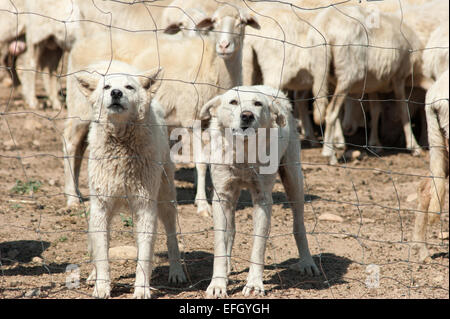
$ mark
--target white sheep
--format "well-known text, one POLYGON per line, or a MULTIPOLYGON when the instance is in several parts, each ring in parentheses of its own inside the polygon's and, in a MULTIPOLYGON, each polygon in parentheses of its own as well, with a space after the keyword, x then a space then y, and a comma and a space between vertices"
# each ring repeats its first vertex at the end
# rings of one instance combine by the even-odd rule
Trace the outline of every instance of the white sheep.
POLYGON ((201 30, 199 31, 195 28, 198 23, 204 19, 210 16, 216 11, 219 6, 219 2, 208 0, 174 0, 165 8, 162 14, 162 28, 166 30, 166 33, 175 33, 179 35, 191 37, 199 34, 206 35, 209 30, 201 30))
POLYGON ((442 25, 437 28, 432 32, 428 41, 426 47, 423 52, 422 58, 423 62, 423 74, 431 79, 435 81, 439 78, 442 73, 446 71, 449 67, 449 27, 448 22, 442 25))
MULTIPOLYGON (((305 138, 309 140, 315 140, 310 118, 308 114, 306 94, 312 87, 313 81, 310 68, 311 49, 307 47, 307 33, 314 26, 311 22, 316 16, 319 10, 306 11, 279 5, 249 4, 258 16, 258 20, 261 26, 260 30, 252 30, 247 32, 244 42, 243 69, 243 85, 263 84, 283 90, 295 90, 295 109, 298 113, 305 138)), ((308 5, 306 2, 298 5, 308 5)))
POLYGON ((24 0, 13 1, 15 2, 5 1, 1 1, 0 6, 0 81, 7 81, 17 87, 20 83, 17 76, 15 64, 18 56, 25 51, 25 25, 26 17, 22 13, 24 10, 24 0), (12 76, 12 82, 8 79, 12 76))
POLYGON ((108 253, 111 219, 121 207, 129 208, 135 217, 136 223, 136 239, 138 251, 134 298, 150 298, 150 282, 157 229, 157 217, 161 219, 166 229, 169 258, 170 262, 169 281, 182 282, 186 279, 182 269, 176 234, 176 193, 174 183, 174 166, 170 159, 167 131, 162 113, 157 104, 151 103, 151 97, 160 82, 156 80, 160 69, 142 72, 122 62, 114 61, 104 61, 88 66, 85 72, 80 72, 75 75, 81 90, 92 106, 92 120, 88 138, 90 147, 88 167, 90 194, 89 245, 94 265, 94 269, 89 279, 95 281, 94 296, 101 298, 110 298, 110 279, 108 261, 108 253))
MULTIPOLYGON (((200 22, 197 27, 212 27, 212 37, 202 38, 198 37, 175 40, 159 38, 152 36, 122 32, 112 37, 112 42, 102 37, 87 39, 75 47, 69 58, 69 72, 76 72, 97 59, 110 59, 111 47, 115 58, 131 64, 141 69, 149 69, 156 66, 162 66, 165 71, 165 78, 155 98, 163 105, 166 113, 166 120, 170 130, 175 127, 192 128, 196 122, 201 106, 208 100, 224 91, 241 83, 241 56, 245 25, 259 27, 257 21, 249 13, 227 4, 218 9, 213 16, 200 22), (91 55, 86 55, 86 51, 93 51, 91 55)), ((64 142, 66 189, 68 197, 68 206, 77 202, 77 182, 82 155, 84 151, 84 142, 88 129, 89 120, 86 116, 90 110, 69 77, 67 91, 67 101, 69 114, 64 133, 64 142)), ((196 202, 199 213, 211 212, 206 197, 204 180, 198 179, 196 202)), ((198 174, 206 174, 206 164, 196 163, 198 174)))
POLYGON ((412 54, 412 50, 420 48, 420 41, 412 30, 406 25, 398 29, 401 21, 392 15, 380 13, 377 24, 366 23, 370 17, 370 12, 360 7, 333 7, 324 10, 318 14, 314 22, 315 29, 310 30, 308 37, 310 44, 314 48, 311 53, 313 57, 311 69, 314 73, 313 93, 315 97, 314 117, 316 122, 320 123, 325 119, 324 147, 321 155, 330 157, 331 162, 337 162, 335 148, 344 148, 342 127, 338 117, 347 94, 357 94, 374 93, 384 91, 394 91, 397 102, 399 115, 405 135, 407 148, 411 150, 413 155, 419 155, 421 151, 412 131, 406 102, 405 87, 408 76, 420 66, 421 58, 420 53, 412 54), (328 93, 328 78, 335 86, 333 97, 328 104, 328 93))
POLYGON ((44 85, 49 98, 49 102, 52 107, 60 110, 62 106, 58 96, 58 84, 56 76, 57 70, 62 57, 63 53, 69 51, 75 41, 78 31, 76 24, 74 22, 80 18, 80 13, 77 5, 70 0, 54 1, 56 0, 43 0, 39 1, 29 0, 25 0, 25 4, 26 20, 25 24, 26 32, 26 45, 27 49, 17 67, 22 84, 22 94, 26 103, 30 109, 38 109, 38 101, 36 97, 36 73, 41 72, 44 79, 44 85))
POLYGON ((425 109, 428 128, 428 135, 430 151, 430 157, 429 161, 431 178, 426 180, 421 183, 418 191, 419 205, 416 215, 412 241, 415 243, 414 247, 419 254, 419 258, 423 261, 429 254, 426 245, 426 231, 427 223, 431 224, 439 221, 444 205, 444 200, 447 198, 445 194, 446 179, 449 173, 449 72, 448 68, 438 79, 427 92, 425 109))

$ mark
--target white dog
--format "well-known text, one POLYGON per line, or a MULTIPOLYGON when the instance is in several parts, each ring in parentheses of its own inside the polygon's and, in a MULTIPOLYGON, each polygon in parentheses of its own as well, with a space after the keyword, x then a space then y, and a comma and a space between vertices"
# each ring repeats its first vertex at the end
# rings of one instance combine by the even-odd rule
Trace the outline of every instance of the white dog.
POLYGON ((80 89, 86 96, 92 106, 92 120, 88 138, 90 149, 88 168, 91 203, 89 225, 89 244, 95 268, 88 280, 95 280, 94 297, 106 298, 110 296, 110 281, 108 260, 109 228, 114 213, 122 206, 128 207, 132 212, 135 219, 138 252, 134 298, 149 298, 153 253, 157 227, 157 216, 164 224, 168 239, 168 251, 170 263, 169 282, 182 282, 186 279, 179 260, 179 253, 176 235, 176 209, 173 204, 176 199, 174 180, 174 165, 170 162, 167 130, 160 110, 155 103, 151 103, 151 95, 155 88, 155 79, 160 69, 142 73, 127 64, 116 61, 104 61, 90 66, 87 72, 81 72, 76 74, 80 89))
POLYGON ((235 231, 234 212, 241 188, 248 188, 251 194, 254 207, 254 243, 250 259, 251 263, 246 285, 243 290, 244 296, 249 296, 252 291, 256 294, 265 294, 262 280, 266 242, 269 235, 272 200, 272 190, 278 171, 293 211, 294 220, 293 231, 301 261, 294 267, 310 275, 320 274, 309 251, 303 219, 304 206, 303 177, 300 164, 300 143, 294 120, 291 114, 291 106, 284 94, 268 86, 240 86, 214 98, 202 107, 200 118, 210 122, 211 140, 211 156, 215 157, 223 151, 232 153, 232 163, 229 165, 211 160, 211 174, 214 188, 213 211, 215 242, 213 278, 206 292, 208 297, 226 297, 227 277, 231 269, 231 254, 235 231), (267 166, 259 155, 269 153, 274 148, 276 149, 267 166), (258 155, 238 149, 238 140, 243 141, 245 147, 252 148, 258 155), (270 146, 266 143, 271 130, 276 132, 276 139, 270 138, 270 146), (231 144, 232 140, 226 129, 236 140, 236 149, 231 144), (276 163, 275 170, 268 169, 273 159, 276 163))

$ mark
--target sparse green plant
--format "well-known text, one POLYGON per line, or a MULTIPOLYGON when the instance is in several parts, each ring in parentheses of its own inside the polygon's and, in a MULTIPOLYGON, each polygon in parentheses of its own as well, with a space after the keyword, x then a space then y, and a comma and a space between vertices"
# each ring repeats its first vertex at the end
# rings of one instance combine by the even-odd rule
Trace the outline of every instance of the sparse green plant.
POLYGON ((133 225, 133 221, 131 216, 125 216, 125 215, 121 213, 120 216, 123 223, 125 227, 132 227, 133 225))
POLYGON ((14 192, 14 193, 21 194, 21 195, 28 194, 31 192, 33 193, 38 191, 42 185, 41 181, 32 180, 25 182, 24 182, 20 180, 16 180, 16 182, 15 186, 10 190, 14 192))
POLYGON ((13 204, 12 206, 11 204, 11 208, 14 210, 17 210, 23 207, 19 204, 13 204))
POLYGON ((60 242, 64 242, 68 240, 67 236, 62 236, 58 239, 59 241, 60 242))

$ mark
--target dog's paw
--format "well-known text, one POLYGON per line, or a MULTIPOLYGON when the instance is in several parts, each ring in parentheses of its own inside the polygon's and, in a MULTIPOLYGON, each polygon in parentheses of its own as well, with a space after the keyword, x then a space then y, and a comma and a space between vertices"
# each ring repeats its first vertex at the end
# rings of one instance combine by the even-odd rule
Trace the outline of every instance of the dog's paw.
POLYGON ((96 269, 94 266, 94 268, 86 280, 86 282, 87 284, 92 286, 93 285, 96 283, 96 269))
POLYGON ((224 298, 228 296, 226 290, 226 279, 222 278, 214 278, 216 279, 212 279, 212 280, 206 291, 206 296, 209 298, 224 298))
POLYGON ((303 275, 315 276, 319 276, 320 275, 320 271, 315 264, 312 258, 303 258, 305 259, 300 259, 300 261, 299 262, 295 264, 290 266, 290 270, 291 269, 298 271, 303 275))
POLYGON ((185 274, 181 265, 179 262, 172 264, 171 266, 170 264, 169 271, 169 280, 168 278, 169 283, 177 284, 179 283, 183 283, 187 281, 185 274))
POLYGON ((93 297, 98 298, 104 299, 106 298, 110 298, 111 288, 109 283, 110 282, 97 280, 95 283, 94 291, 93 293, 93 297))
POLYGON ((135 287, 133 297, 135 299, 149 299, 151 298, 151 294, 150 289, 149 287, 137 286, 139 287, 135 287))
POLYGON ((242 293, 245 297, 249 297, 252 293, 256 296, 264 296, 265 293, 263 284, 262 279, 256 279, 252 280, 249 280, 243 289, 242 293))

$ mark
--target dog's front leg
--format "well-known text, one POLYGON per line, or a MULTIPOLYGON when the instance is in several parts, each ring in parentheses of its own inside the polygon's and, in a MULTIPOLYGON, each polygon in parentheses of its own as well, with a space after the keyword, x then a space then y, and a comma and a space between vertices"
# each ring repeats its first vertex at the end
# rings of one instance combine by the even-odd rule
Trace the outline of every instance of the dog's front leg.
POLYGON ((207 289, 206 294, 208 297, 219 298, 227 297, 226 288, 228 280, 227 278, 229 266, 228 265, 232 257, 226 255, 231 252, 231 247, 227 246, 232 244, 235 231, 234 218, 234 209, 236 201, 239 195, 238 187, 231 188, 228 188, 236 190, 230 194, 230 192, 221 192, 216 189, 214 194, 213 201, 214 240, 214 255, 213 276, 210 284, 207 289))
POLYGON ((263 191, 257 190, 251 190, 254 207, 254 214, 253 218, 254 224, 254 233, 253 246, 251 256, 249 272, 247 279, 247 283, 243 290, 244 296, 249 296, 252 292, 256 295, 264 295, 263 275, 266 244, 270 231, 271 217, 271 213, 273 201, 272 198, 271 187, 264 187, 263 191))
POLYGON ((148 299, 151 297, 150 288, 150 279, 152 270, 152 266, 157 228, 157 205, 153 200, 148 203, 148 207, 136 209, 136 239, 138 250, 136 274, 134 298, 141 299, 148 299))
POLYGON ((109 225, 112 214, 99 204, 97 199, 93 198, 92 200, 90 212, 88 237, 89 235, 89 248, 92 255, 92 259, 95 268, 91 274, 96 278, 92 278, 95 282, 93 296, 99 298, 109 298, 111 289, 110 285, 109 264, 108 260, 109 236, 109 225))

